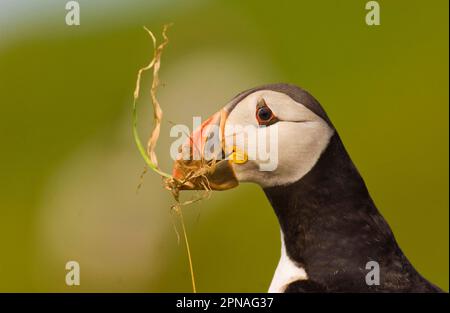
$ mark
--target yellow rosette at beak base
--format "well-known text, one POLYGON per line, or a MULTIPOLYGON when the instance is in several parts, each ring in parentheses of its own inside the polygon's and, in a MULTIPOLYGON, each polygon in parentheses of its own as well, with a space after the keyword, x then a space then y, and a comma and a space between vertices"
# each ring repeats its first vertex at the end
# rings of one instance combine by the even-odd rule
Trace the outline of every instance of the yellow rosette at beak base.
POLYGON ((230 160, 234 163, 237 164, 244 164, 248 161, 248 157, 247 153, 243 150, 242 150, 235 146, 233 146, 233 152, 232 152, 230 160))

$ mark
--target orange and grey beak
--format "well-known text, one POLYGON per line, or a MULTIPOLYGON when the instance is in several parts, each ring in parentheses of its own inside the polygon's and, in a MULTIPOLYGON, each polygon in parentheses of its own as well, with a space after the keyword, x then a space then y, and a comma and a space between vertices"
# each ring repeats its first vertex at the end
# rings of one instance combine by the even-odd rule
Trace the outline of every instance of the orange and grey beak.
POLYGON ((229 112, 224 108, 212 116, 193 132, 184 145, 179 150, 180 154, 173 167, 173 177, 183 183, 180 189, 189 190, 198 190, 205 189, 205 186, 213 190, 223 190, 230 189, 238 185, 238 181, 233 170, 231 161, 227 157, 225 145, 224 133, 225 122, 229 112))

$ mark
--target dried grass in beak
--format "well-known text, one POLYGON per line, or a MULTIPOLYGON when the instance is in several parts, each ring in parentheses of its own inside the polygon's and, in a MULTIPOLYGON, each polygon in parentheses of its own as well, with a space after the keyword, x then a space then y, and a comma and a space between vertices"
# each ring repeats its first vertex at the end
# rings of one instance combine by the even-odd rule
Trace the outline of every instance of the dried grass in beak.
MULTIPOLYGON (((161 65, 161 57, 164 49, 168 43, 167 31, 171 24, 165 24, 162 33, 163 41, 157 47, 155 35, 145 27, 144 28, 152 39, 154 51, 153 56, 149 64, 138 71, 134 93, 133 108, 133 136, 138 149, 146 164, 146 166, 161 176, 166 189, 170 190, 176 202, 171 208, 173 213, 180 219, 183 235, 187 251, 192 282, 193 292, 196 292, 196 288, 192 260, 183 217, 182 212, 182 207, 186 205, 191 204, 205 198, 209 197, 210 188, 207 173, 213 172, 216 164, 215 160, 210 161, 200 160, 200 166, 191 167, 186 166, 182 169, 186 175, 180 180, 161 170, 158 165, 158 161, 155 150, 160 133, 161 124, 163 113, 159 102, 156 96, 160 82, 159 77, 159 72, 161 65), (140 93, 140 87, 142 74, 151 69, 153 78, 150 91, 153 109, 153 117, 154 125, 145 149, 140 139, 137 129, 137 103, 140 93), (203 192, 197 194, 191 200, 180 202, 179 198, 180 190, 185 189, 194 183, 202 186, 203 192)), ((180 237, 175 227, 178 238, 180 237)))

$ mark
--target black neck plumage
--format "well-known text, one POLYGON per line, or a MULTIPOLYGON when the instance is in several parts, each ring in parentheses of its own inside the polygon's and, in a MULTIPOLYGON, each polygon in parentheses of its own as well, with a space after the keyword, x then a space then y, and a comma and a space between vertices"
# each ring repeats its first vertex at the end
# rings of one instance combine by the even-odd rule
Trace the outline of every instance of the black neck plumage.
POLYGON ((315 291, 344 291, 397 290, 408 291, 415 284, 429 285, 414 269, 400 250, 388 225, 378 211, 371 198, 364 182, 345 149, 337 133, 336 133, 312 170, 297 182, 286 186, 271 187, 264 190, 275 211, 281 227, 288 256, 300 266, 304 267, 311 283, 315 291), (376 261, 380 266, 381 284, 368 286, 365 278, 368 271, 365 265, 370 261, 376 261))

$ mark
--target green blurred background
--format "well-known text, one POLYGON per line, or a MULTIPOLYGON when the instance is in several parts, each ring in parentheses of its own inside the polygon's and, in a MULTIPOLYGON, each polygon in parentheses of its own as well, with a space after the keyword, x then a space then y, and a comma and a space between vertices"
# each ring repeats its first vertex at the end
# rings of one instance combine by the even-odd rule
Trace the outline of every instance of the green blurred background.
MULTIPOLYGON (((191 291, 188 266, 184 245, 178 245, 169 211, 171 195, 162 189, 160 179, 151 173, 145 175, 143 188, 135 193, 143 165, 131 137, 131 103, 137 69, 148 62, 152 49, 143 24, 159 34, 164 23, 175 22, 169 33, 170 43, 163 56, 161 78, 164 85, 158 94, 166 116, 158 152, 162 167, 169 170, 170 122, 192 125, 192 115, 209 116, 240 91, 268 82, 291 82, 304 87, 317 97, 328 112, 365 180, 377 205, 391 226, 404 252, 423 275, 447 291, 449 282, 448 103, 448 1, 381 1, 381 26, 371 28, 365 24, 365 1, 313 0, 291 1, 174 1, 162 0, 142 1, 80 0, 82 25, 69 27, 65 23, 65 1, 26 1, 0 0, 0 133, 2 145, 0 159, 0 291, 48 292, 111 291, 164 292, 191 291), (65 286, 65 262, 77 260, 81 267, 81 286, 65 286)), ((267 290, 279 258, 280 243, 277 221, 262 191, 256 185, 244 184, 237 189, 214 193, 211 199, 185 209, 198 289, 203 292, 262 292, 267 290)), ((140 130, 145 137, 152 128, 148 101, 141 101, 140 130)))

